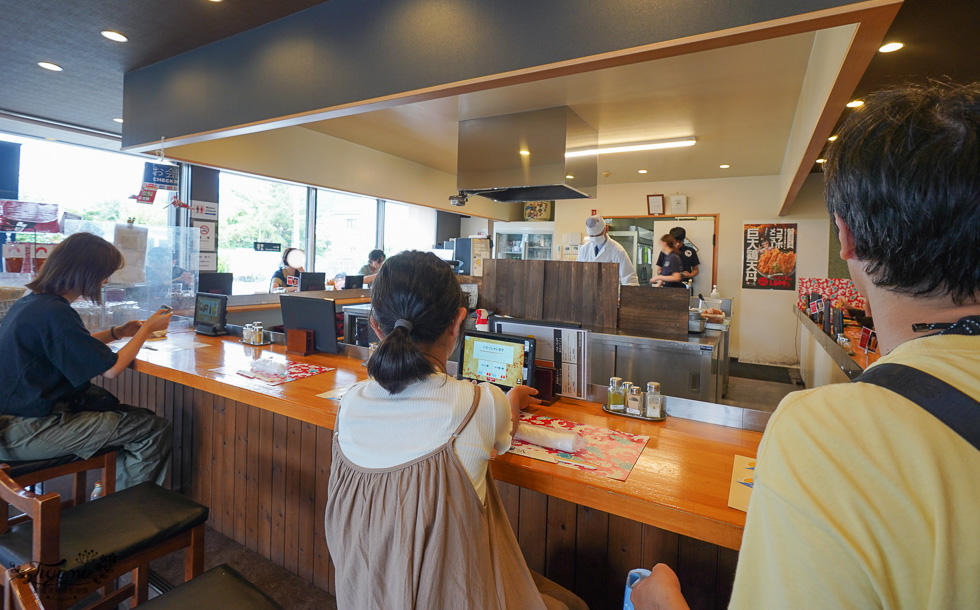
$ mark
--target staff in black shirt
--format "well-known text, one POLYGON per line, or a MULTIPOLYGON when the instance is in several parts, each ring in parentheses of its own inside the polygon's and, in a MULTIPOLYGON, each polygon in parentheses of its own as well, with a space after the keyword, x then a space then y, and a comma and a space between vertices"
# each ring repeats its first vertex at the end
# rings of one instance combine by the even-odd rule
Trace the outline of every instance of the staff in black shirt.
POLYGON ((682 263, 680 257, 675 250, 676 243, 673 237, 669 234, 665 234, 660 240, 661 250, 663 258, 663 263, 660 267, 660 273, 652 278, 650 282, 653 286, 674 287, 685 287, 681 280, 682 274, 682 263))
MULTIPOLYGON (((686 234, 686 230, 682 227, 674 227, 669 232, 676 242, 675 252, 678 254, 682 264, 682 281, 686 281, 694 278, 699 274, 699 267, 700 263, 697 250, 685 244, 686 234)), ((659 268, 663 267, 665 254, 661 253, 658 258, 656 265, 659 268)))
POLYGON ((0 461, 38 460, 73 455, 86 459, 105 447, 120 447, 116 487, 120 489, 149 480, 162 484, 173 441, 169 422, 146 409, 122 405, 113 395, 89 382, 94 377, 116 378, 128 367, 151 332, 168 328, 171 313, 159 311, 144 322, 134 321, 91 335, 70 303, 82 296, 101 304, 101 288, 125 264, 121 253, 106 240, 88 233, 76 233, 54 248, 37 278, 26 286, 34 292, 14 302, 0 326, 0 353, 4 354, 0 373, 0 461), (105 344, 125 337, 133 337, 115 353, 105 344))

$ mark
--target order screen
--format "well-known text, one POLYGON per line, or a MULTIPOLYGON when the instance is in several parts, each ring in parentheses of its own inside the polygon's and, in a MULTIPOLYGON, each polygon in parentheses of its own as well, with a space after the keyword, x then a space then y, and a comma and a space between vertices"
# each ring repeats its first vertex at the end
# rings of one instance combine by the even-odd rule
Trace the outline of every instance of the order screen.
POLYGON ((514 342, 497 340, 479 337, 465 336, 462 377, 513 387, 524 383, 525 361, 524 363, 525 344, 514 342))
POLYGON ((197 309, 194 321, 198 324, 217 325, 220 321, 220 317, 219 312, 221 301, 217 299, 211 299, 204 297, 200 297, 197 301, 197 309))

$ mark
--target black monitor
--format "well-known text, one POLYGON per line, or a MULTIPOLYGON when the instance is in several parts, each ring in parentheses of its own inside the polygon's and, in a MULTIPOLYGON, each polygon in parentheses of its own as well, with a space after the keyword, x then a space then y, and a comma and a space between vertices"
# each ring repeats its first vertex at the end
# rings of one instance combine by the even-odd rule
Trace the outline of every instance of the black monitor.
POLYGON ((198 292, 213 294, 232 295, 233 277, 233 273, 213 272, 200 272, 198 282, 198 292))
POLYGON ((481 382, 490 382, 506 391, 519 385, 533 385, 535 360, 535 347, 536 343, 534 338, 498 333, 489 333, 473 331, 464 331, 457 378, 481 382))
POLYGON ((325 290, 325 273, 311 272, 305 272, 301 271, 299 274, 299 292, 312 291, 321 291, 325 290))
POLYGON ((228 296, 198 292, 196 296, 194 315, 195 332, 204 335, 215 336, 227 334, 225 329, 227 304, 228 296))
POLYGON ((344 289, 362 289, 364 276, 362 275, 347 275, 345 279, 344 289))
POLYGON ((283 324, 285 331, 296 329, 310 330, 314 332, 314 348, 316 352, 333 353, 338 353, 335 303, 333 299, 318 298, 293 295, 280 295, 280 302, 283 324))

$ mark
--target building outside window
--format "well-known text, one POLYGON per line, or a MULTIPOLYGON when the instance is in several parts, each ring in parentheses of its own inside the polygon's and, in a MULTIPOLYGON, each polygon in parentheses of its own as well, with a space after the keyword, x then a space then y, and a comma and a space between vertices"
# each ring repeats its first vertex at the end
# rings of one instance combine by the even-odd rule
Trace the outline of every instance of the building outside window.
POLYGON ((217 231, 218 271, 234 273, 233 294, 247 294, 268 292, 272 276, 279 267, 282 253, 254 251, 254 242, 272 242, 281 244, 281 248, 294 247, 305 249, 306 237, 306 209, 307 187, 222 171, 219 177, 219 221, 217 231))
POLYGON ((384 250, 387 257, 405 250, 428 250, 434 247, 436 232, 436 211, 430 208, 391 201, 386 201, 384 219, 384 250))
POLYGON ((367 262, 370 251, 377 247, 377 199, 322 189, 317 189, 316 239, 316 270, 327 274, 328 279, 334 277, 339 273, 354 274, 367 262))

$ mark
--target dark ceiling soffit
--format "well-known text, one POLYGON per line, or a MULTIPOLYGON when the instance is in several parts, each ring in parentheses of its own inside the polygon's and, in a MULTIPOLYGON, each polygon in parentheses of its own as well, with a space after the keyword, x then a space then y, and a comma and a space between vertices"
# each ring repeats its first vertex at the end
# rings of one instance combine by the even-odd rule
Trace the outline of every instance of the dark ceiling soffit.
POLYGON ((792 19, 815 12, 850 12, 856 7, 880 4, 877 0, 758 0, 754 2, 703 0, 695 12, 683 1, 651 3, 645 0, 574 4, 563 0, 495 0, 455 0, 435 14, 423 0, 332 0, 321 5, 127 74, 124 80, 124 110, 123 147, 143 151, 158 146, 161 136, 177 145, 203 140, 234 127, 239 134, 271 128, 268 123, 287 116, 293 125, 400 104, 657 58, 675 53, 649 47, 672 41, 695 46, 682 52, 698 51, 814 29, 792 27, 792 19), (754 34, 787 20, 786 33, 754 34))
POLYGON ((62 131, 80 135, 99 138, 119 143, 121 139, 119 135, 109 132, 63 122, 6 110, 0 109, 0 119, 5 119, 17 122, 41 127, 52 128, 62 131))

